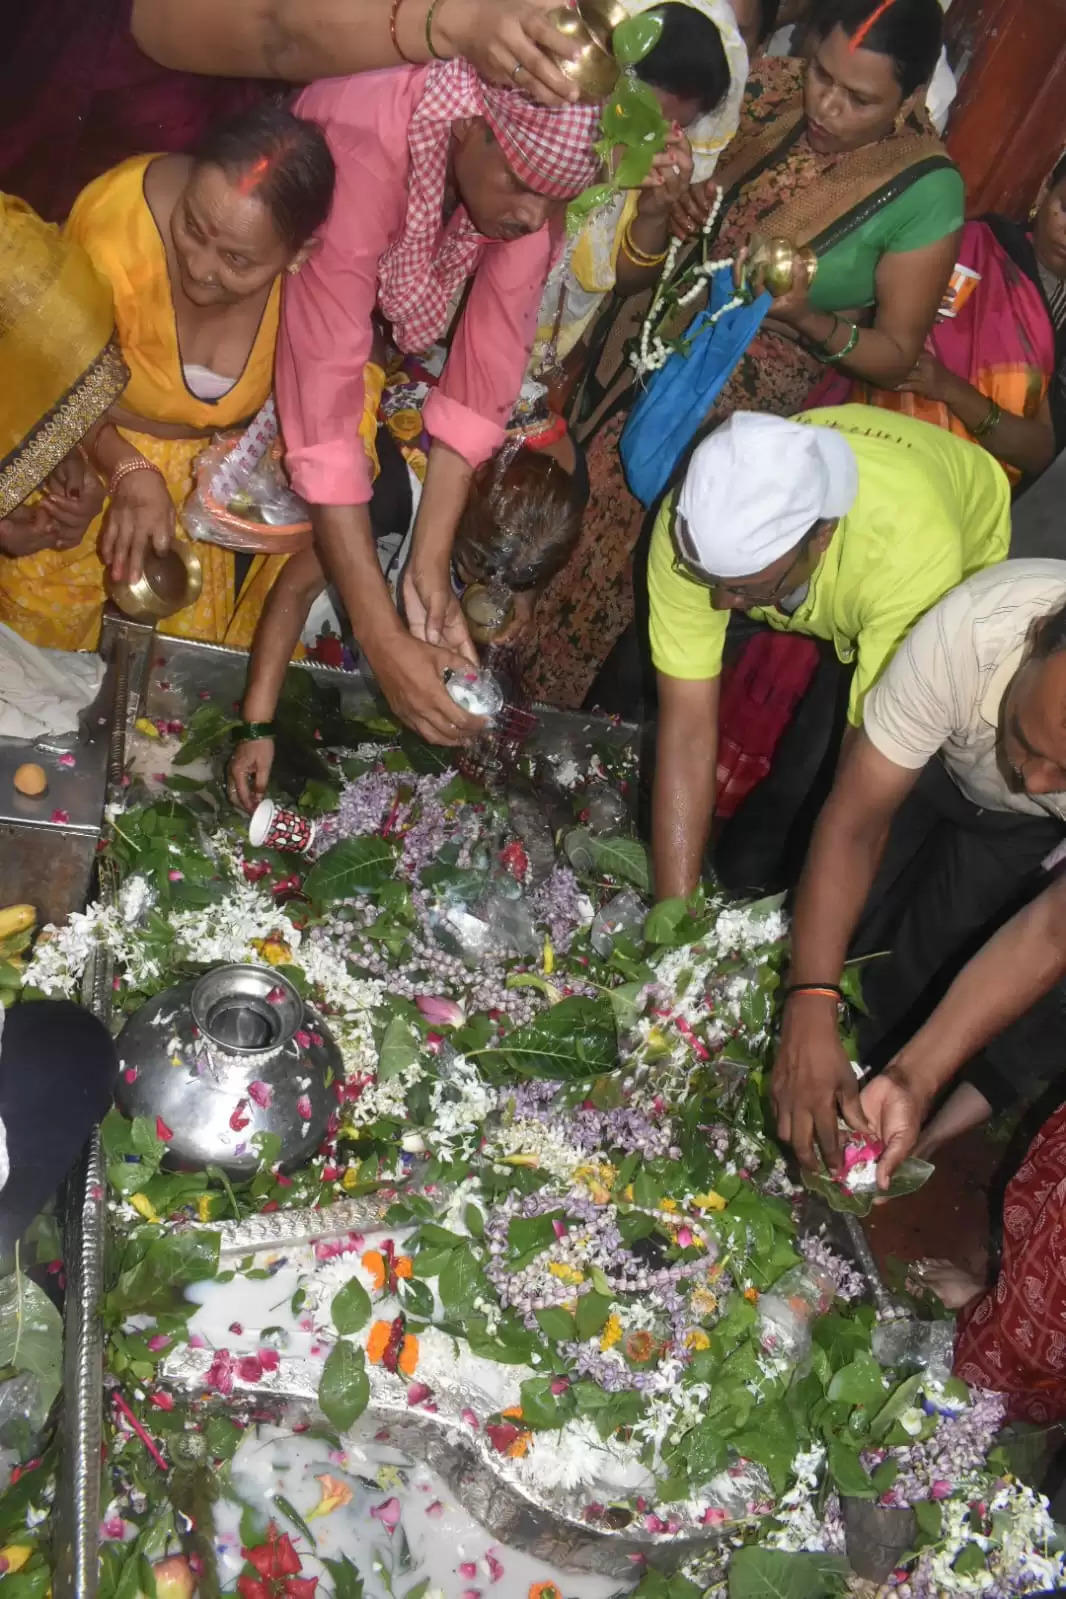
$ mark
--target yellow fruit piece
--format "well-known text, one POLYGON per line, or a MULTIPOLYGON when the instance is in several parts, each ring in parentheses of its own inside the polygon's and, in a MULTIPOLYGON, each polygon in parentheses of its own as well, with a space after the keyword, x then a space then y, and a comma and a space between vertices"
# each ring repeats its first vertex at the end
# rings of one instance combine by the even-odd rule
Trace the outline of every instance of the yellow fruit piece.
POLYGON ((35 906, 27 904, 17 904, 0 909, 0 939, 33 927, 37 914, 35 906))
POLYGON ((147 1221, 153 1223, 158 1223, 160 1218, 148 1198, 144 1193, 139 1192, 131 1195, 130 1202, 134 1209, 147 1221))
POLYGON ((47 790, 48 785, 47 776, 43 768, 35 763, 24 763, 17 768, 13 778, 14 787, 21 794, 32 797, 42 796, 47 790))
POLYGON ((3 1575, 11 1575, 20 1571, 27 1563, 33 1552, 32 1546, 9 1544, 0 1548, 0 1561, 7 1562, 3 1567, 3 1575))
POLYGON ((160 735, 158 729, 152 721, 145 717, 138 717, 135 722, 135 729, 144 736, 153 739, 159 739, 160 735))

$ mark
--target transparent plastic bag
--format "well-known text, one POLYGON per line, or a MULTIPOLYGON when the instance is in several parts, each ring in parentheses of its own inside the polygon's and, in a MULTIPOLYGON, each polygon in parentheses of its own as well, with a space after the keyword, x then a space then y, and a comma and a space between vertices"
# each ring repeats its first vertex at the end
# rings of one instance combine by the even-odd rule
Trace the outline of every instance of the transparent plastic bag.
POLYGON ((196 460, 194 487, 182 510, 182 524, 193 540, 213 543, 228 549, 253 553, 291 553, 311 545, 311 525, 308 506, 289 486, 283 466, 273 401, 268 402, 244 432, 218 434, 196 460))

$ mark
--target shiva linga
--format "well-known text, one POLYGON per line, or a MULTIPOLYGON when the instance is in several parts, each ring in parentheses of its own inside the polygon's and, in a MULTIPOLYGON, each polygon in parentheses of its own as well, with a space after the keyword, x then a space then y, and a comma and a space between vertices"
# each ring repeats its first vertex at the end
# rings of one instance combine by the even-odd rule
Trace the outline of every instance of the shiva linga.
POLYGON ((775 298, 789 292, 793 287, 797 264, 804 269, 809 283, 814 281, 818 265, 817 255, 808 245, 797 246, 782 237, 766 237, 756 233, 751 236, 743 269, 746 282, 756 295, 765 289, 775 298))
POLYGON ((579 52, 575 58, 553 57, 555 63, 564 76, 579 89, 579 101, 590 104, 601 104, 613 91, 622 70, 611 52, 610 37, 613 29, 628 18, 628 13, 618 0, 578 0, 574 6, 562 6, 548 13, 548 20, 560 32, 580 46, 579 52))
POLYGON ((340 1051, 324 1024, 287 979, 271 966, 227 965, 176 986, 148 1001, 130 1017, 116 1042, 121 1066, 115 1097, 123 1114, 165 1124, 168 1137, 164 1165, 181 1170, 216 1166, 235 1179, 253 1175, 260 1161, 260 1135, 274 1135, 279 1142, 273 1157, 285 1171, 309 1161, 323 1139, 335 1100, 331 1086, 344 1071, 340 1051))

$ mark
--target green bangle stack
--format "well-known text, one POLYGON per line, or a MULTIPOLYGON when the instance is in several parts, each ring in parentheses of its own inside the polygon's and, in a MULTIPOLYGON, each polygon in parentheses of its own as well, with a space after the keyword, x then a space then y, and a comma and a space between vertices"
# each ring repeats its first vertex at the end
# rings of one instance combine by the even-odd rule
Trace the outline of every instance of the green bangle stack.
POLYGON ((991 400, 987 414, 978 425, 972 429, 973 437, 978 440, 983 439, 996 428, 1001 421, 1003 414, 1002 409, 995 400, 991 400))
POLYGON ((266 738, 273 739, 276 735, 276 723, 272 721, 268 722, 259 722, 241 721, 233 732, 236 742, 251 741, 266 738))
POLYGON ((854 349, 858 341, 860 331, 857 325, 853 323, 848 323, 834 314, 834 325, 826 339, 817 350, 824 364, 835 364, 846 358, 854 349), (840 325, 848 326, 851 330, 849 338, 843 347, 838 351, 833 352, 828 349, 828 339, 835 335, 840 325))
POLYGON ((431 0, 425 19, 425 37, 428 50, 431 57, 438 61, 449 59, 438 52, 434 45, 432 35, 432 27, 434 16, 440 0, 431 0))

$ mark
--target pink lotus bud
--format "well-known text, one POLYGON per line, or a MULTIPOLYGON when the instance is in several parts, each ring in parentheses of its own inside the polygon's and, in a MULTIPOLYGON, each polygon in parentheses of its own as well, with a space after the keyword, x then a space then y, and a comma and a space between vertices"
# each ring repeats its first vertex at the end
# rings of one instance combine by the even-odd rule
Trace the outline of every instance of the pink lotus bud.
POLYGON ((159 1333, 151 1337, 147 1342, 148 1349, 152 1352, 157 1352, 168 1347, 172 1341, 169 1335, 159 1333))
POLYGON ((449 1027, 461 1025, 465 1019, 463 1008, 455 1001, 443 996, 416 996, 416 1005, 423 1016, 434 1026, 449 1027))
POLYGON ((297 1113, 301 1119, 306 1121, 311 1119, 312 1113, 312 1109, 310 1099, 308 1095, 304 1094, 299 1097, 296 1104, 297 1113))

